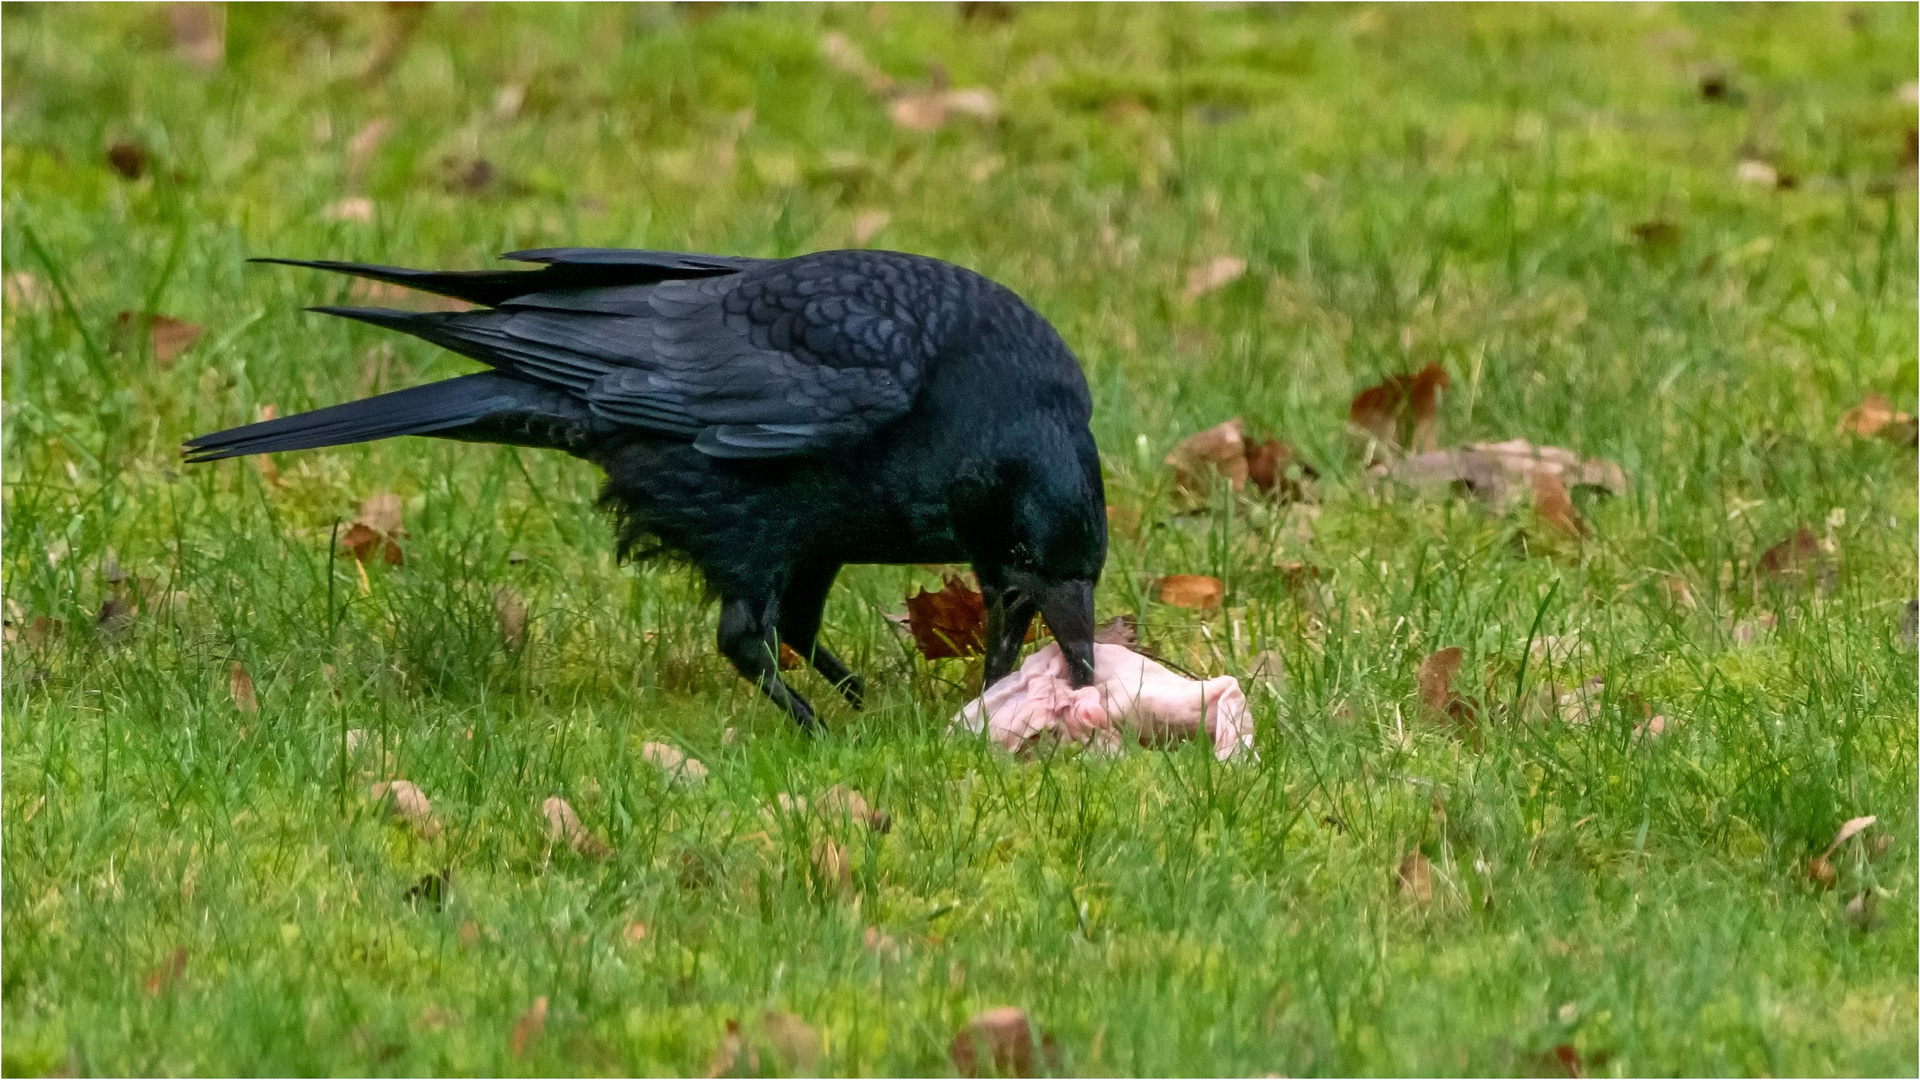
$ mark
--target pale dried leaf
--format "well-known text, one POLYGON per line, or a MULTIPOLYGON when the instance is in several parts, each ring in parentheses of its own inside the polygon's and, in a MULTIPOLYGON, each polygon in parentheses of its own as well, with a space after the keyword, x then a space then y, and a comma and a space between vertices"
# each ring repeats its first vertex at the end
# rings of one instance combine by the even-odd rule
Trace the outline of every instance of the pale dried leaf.
POLYGON ((813 844, 811 852, 811 863, 815 887, 822 893, 836 893, 842 896, 851 896, 853 887, 851 862, 846 848, 831 838, 822 837, 813 844))
POLYGON ((857 246, 864 246, 890 223, 890 215, 885 209, 869 208, 857 212, 853 218, 852 231, 854 242, 857 246))
POLYGON ((1740 162, 1735 171, 1735 179, 1740 183, 1771 188, 1779 185, 1779 172, 1771 165, 1763 161, 1748 159, 1740 162))
POLYGON ((354 134, 349 141, 345 158, 348 183, 353 185, 359 181, 377 149, 386 137, 391 127, 391 121, 383 116, 370 121, 354 134))
POLYGON ((1224 287, 1243 276, 1247 268, 1247 260, 1236 256, 1225 255, 1216 257, 1205 263, 1190 270, 1185 283, 1184 294, 1187 299, 1195 299, 1224 287))
POLYGON ((767 1010, 761 1018, 761 1029, 767 1044, 785 1071, 795 1075, 813 1075, 822 1050, 821 1036, 797 1014, 776 1010, 767 1010))
POLYGON ((1822 857, 1829 857, 1843 844, 1877 822, 1877 815, 1867 815, 1853 818, 1844 823, 1822 857))
POLYGON ((515 590, 507 586, 499 586, 493 592, 494 611, 503 640, 509 650, 517 652, 524 647, 526 639, 527 611, 526 604, 515 590))
POLYGON ((860 79, 871 93, 884 93, 892 89, 893 79, 873 65, 855 43, 843 33, 836 31, 826 34, 821 41, 821 50, 823 55, 833 67, 844 73, 860 79))
POLYGON ((1202 503, 1217 478, 1225 481, 1236 491, 1243 489, 1250 476, 1242 421, 1236 417, 1183 439, 1166 456, 1164 463, 1174 470, 1176 491, 1185 497, 1187 506, 1202 503))
POLYGON ((585 827, 570 804, 560 796, 550 796, 541 803, 541 811, 548 823, 548 835, 551 842, 564 842, 580 854, 593 858, 604 858, 610 850, 585 827))
POLYGON ((204 73, 218 67, 225 58, 226 8, 225 3, 169 3, 168 12, 176 53, 204 73))
POLYGON ((702 762, 687 755, 676 747, 661 742, 646 742, 641 749, 641 754, 644 759, 662 770, 671 781, 693 784, 703 783, 709 772, 702 762))
POLYGON ((992 120, 998 115, 999 105, 996 96, 984 88, 959 88, 944 92, 944 103, 946 110, 950 113, 968 116, 983 120, 992 120))
POLYGON ((418 786, 407 780, 402 779, 374 783, 369 794, 375 802, 386 804, 391 812, 409 824, 423 836, 430 838, 438 833, 439 827, 432 813, 431 803, 418 786))
POLYGON ((928 132, 937 130, 945 124, 947 117, 945 94, 937 92, 904 94, 894 99, 889 108, 889 115, 897 126, 911 131, 928 132))
POLYGON ((1156 597, 1160 602, 1179 607, 1197 610, 1205 610, 1220 607, 1224 600, 1224 585, 1218 578, 1202 575, 1170 575, 1161 579, 1156 586, 1156 597))
POLYGON ((363 196, 350 196, 335 201, 327 205, 321 213, 324 220, 337 222, 371 223, 375 214, 375 205, 371 199, 363 196))
POLYGON ((396 535, 401 531, 403 522, 403 501, 397 493, 379 493, 369 497, 363 502, 356 520, 379 532, 389 535, 396 535))

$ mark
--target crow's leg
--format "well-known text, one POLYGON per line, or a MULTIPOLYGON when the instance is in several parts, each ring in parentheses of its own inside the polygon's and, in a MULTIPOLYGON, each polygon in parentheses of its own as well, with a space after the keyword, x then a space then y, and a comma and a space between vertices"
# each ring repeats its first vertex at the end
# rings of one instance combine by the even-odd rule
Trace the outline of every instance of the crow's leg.
POLYGON ((1038 608, 1036 601, 1017 590, 992 583, 983 574, 981 582, 987 609, 986 649, 981 692, 985 691, 1011 672, 1038 608))
POLYGON ((777 630, 780 604, 770 596, 760 600, 737 597, 723 597, 719 622, 718 647, 743 677, 756 684, 767 697, 790 714, 802 729, 811 733, 819 729, 811 706, 780 679, 778 665, 779 636, 777 630))
POLYGON ((809 661, 820 674, 837 688, 854 708, 863 707, 865 683, 838 658, 817 641, 824 605, 839 565, 831 564, 822 567, 798 571, 790 582, 780 601, 778 627, 780 638, 787 646, 809 661))

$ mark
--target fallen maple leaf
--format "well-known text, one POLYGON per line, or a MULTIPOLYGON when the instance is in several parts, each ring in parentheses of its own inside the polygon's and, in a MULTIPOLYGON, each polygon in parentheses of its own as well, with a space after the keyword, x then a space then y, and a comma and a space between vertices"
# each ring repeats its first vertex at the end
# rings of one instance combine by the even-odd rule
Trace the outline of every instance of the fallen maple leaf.
POLYGON ((1224 602, 1224 585, 1218 578, 1202 575, 1169 575, 1159 580, 1156 589, 1156 597, 1160 602, 1179 607, 1202 610, 1219 607, 1224 602))
POLYGON ((1846 411, 1838 427, 1838 431, 1864 437, 1877 437, 1899 445, 1914 446, 1920 439, 1920 427, 1913 416, 1897 410, 1883 397, 1877 394, 1869 394, 1856 406, 1846 411))
POLYGON ((1440 394, 1449 386, 1450 377, 1438 363, 1430 363, 1416 373, 1393 375, 1356 395, 1350 406, 1350 422, 1360 432, 1368 436, 1377 450, 1383 448, 1390 451, 1431 449, 1435 440, 1434 428, 1440 394))
POLYGON ((543 1032, 549 1006, 548 999, 544 994, 535 999, 531 1007, 516 1020, 511 1038, 511 1054, 516 1059, 522 1057, 531 1044, 540 1038, 543 1032))
POLYGON ((1186 299, 1193 300, 1222 288, 1243 276, 1247 268, 1247 261, 1243 258, 1223 254, 1189 271, 1183 293, 1186 299))
POLYGON ((1533 495, 1533 510, 1535 517, 1550 529, 1564 538, 1577 541, 1587 536, 1587 530, 1558 475, 1544 468, 1532 471, 1530 478, 1533 495))
POLYGON ((550 842, 565 842, 577 853, 595 859, 605 858, 611 850, 586 828, 568 802, 559 796, 550 796, 541 803, 541 811, 548 823, 548 834, 550 842))
POLYGON ((231 665, 229 684, 230 696, 237 710, 242 714, 249 715, 257 713, 259 708, 252 679, 246 669, 237 661, 231 665))
POLYGON ((985 642, 985 605, 983 595, 952 575, 946 575, 942 589, 936 592, 919 591, 906 599, 908 629, 923 656, 929 659, 962 658, 983 652, 985 642))

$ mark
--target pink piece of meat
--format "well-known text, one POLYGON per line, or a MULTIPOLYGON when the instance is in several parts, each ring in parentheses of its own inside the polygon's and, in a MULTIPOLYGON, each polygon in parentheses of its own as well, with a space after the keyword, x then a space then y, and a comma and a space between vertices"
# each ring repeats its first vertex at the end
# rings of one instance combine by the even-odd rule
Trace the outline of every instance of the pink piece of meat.
POLYGON ((1212 740, 1216 759, 1224 761, 1253 749, 1253 719, 1237 679, 1228 675, 1202 681, 1182 677, 1148 658, 1120 645, 1095 644, 1095 685, 1077 690, 1070 685, 1064 658, 1057 644, 1050 644, 1031 655, 1023 665, 966 706, 953 718, 954 726, 987 734, 1008 750, 1020 751, 1047 735, 1117 751, 1121 745, 1121 729, 1131 729, 1142 746, 1167 746, 1204 733, 1212 740))

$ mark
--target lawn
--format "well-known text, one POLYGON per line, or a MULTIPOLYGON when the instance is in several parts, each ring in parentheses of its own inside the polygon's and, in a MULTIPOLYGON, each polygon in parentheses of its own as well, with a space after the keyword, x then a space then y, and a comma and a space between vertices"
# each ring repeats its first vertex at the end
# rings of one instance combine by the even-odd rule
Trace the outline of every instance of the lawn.
POLYGON ((1916 1074, 1916 452, 1848 411, 1873 394, 1916 413, 1915 9, 1912 5, 1638 6, 245 6, 225 10, 6 4, 4 29, 4 794, 1 798, 4 1073, 952 1073, 954 1032, 985 1008, 1017 1006, 1050 1042, 1033 1067, 1071 1074, 1916 1074), (1242 676, 1258 723, 1258 759, 1217 764, 1200 744, 1108 757, 1067 747, 1021 759, 948 730, 978 665, 922 658, 890 618, 938 568, 854 567, 830 601, 825 638, 869 679, 864 712, 794 671, 831 731, 808 740, 742 683, 712 648, 716 610, 683 568, 617 562, 590 467, 558 455, 419 439, 185 467, 183 437, 473 369, 453 354, 301 308, 390 298, 314 272, 246 264, 262 254, 481 269, 503 251, 565 243, 771 255, 862 245, 940 255, 1007 283, 1055 323, 1088 371, 1115 529, 1098 614, 1136 616, 1142 645, 1201 673, 1242 676), (1432 365, 1448 377, 1425 436, 1440 448, 1521 438, 1620 466, 1619 490, 1490 500, 1448 484, 1407 485, 1391 447, 1358 446, 1349 405, 1367 386, 1432 365), (1232 418, 1285 441, 1317 475, 1299 498, 1177 486, 1164 458, 1187 436, 1232 418), (404 521, 397 566, 339 544, 372 496, 394 494, 404 521), (1155 583, 1175 573, 1218 578, 1223 605, 1166 604, 1155 583), (1420 692, 1426 657, 1457 646, 1453 716, 1420 692), (861 791, 890 830, 822 812, 834 784, 861 791), (431 804, 411 819, 372 785, 401 778, 431 804), (553 838, 544 799, 568 802, 585 839, 553 838), (653 743, 698 759, 705 777, 663 769, 653 743), (1845 821, 1878 819, 1828 852, 1845 821))

